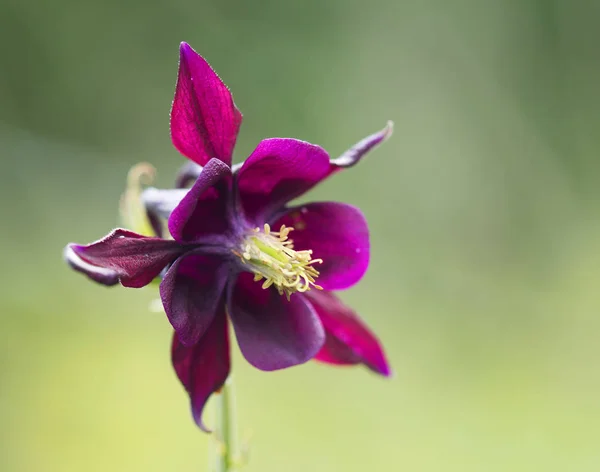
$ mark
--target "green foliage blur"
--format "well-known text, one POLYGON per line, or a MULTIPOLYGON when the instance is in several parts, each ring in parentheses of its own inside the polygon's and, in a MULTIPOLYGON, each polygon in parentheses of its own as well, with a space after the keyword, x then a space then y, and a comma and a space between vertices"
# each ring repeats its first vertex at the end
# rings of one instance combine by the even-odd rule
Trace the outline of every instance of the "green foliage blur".
POLYGON ((150 161, 159 169, 159 185, 168 187, 183 159, 170 144, 168 124, 177 68, 179 42, 185 40, 205 56, 228 85, 245 117, 235 155, 240 162, 263 137, 290 136, 322 145, 334 156, 394 119, 395 135, 357 167, 326 182, 305 198, 345 201, 362 207, 372 229, 372 264, 362 284, 341 295, 363 316, 383 340, 396 375, 384 380, 361 368, 337 369, 313 363, 278 373, 262 373, 250 367, 235 351, 234 371, 242 436, 251 436, 248 472, 415 471, 600 471, 600 161, 600 28, 600 3, 582 0, 468 0, 142 1, 2 0, 0 7, 0 163, 2 287, 0 301, 0 472, 206 471, 210 437, 197 430, 189 413, 188 399, 172 371, 169 358, 171 330, 163 314, 148 311, 157 291, 100 287, 68 269, 60 257, 66 242, 92 242, 118 225, 117 205, 128 168, 140 161, 150 161))

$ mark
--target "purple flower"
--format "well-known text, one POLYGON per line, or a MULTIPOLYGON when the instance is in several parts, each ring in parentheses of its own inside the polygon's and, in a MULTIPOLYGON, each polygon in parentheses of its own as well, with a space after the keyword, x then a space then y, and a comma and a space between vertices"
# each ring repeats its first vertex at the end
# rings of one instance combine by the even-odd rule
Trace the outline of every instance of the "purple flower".
POLYGON ((191 396, 194 418, 202 428, 202 410, 210 395, 221 388, 230 370, 227 315, 231 321, 243 356, 255 367, 267 371, 290 367, 314 358, 336 364, 363 364, 386 376, 390 372, 379 343, 362 322, 329 291, 345 289, 359 281, 367 269, 369 258, 369 236, 365 218, 357 208, 343 203, 321 202, 288 207, 288 203, 342 168, 354 165, 372 148, 390 135, 391 126, 363 140, 339 158, 331 160, 321 147, 294 139, 276 138, 263 140, 243 164, 231 168, 231 157, 242 118, 228 90, 206 61, 182 42, 178 80, 171 115, 171 134, 174 146, 197 165, 189 166, 180 180, 196 178, 190 190, 153 190, 146 207, 154 215, 168 216, 168 229, 173 239, 146 236, 118 228, 102 239, 89 245, 69 244, 64 255, 71 266, 101 284, 139 288, 161 275, 160 294, 165 311, 175 331, 172 350, 173 363, 178 376, 191 396))

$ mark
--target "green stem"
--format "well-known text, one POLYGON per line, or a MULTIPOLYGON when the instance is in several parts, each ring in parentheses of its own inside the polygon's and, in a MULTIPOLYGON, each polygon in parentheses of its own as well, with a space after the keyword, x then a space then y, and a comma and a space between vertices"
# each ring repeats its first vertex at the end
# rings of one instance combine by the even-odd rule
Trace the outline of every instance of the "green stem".
POLYGON ((236 468, 237 452, 237 440, 235 402, 232 379, 230 377, 225 383, 220 393, 216 395, 216 426, 214 434, 217 441, 217 447, 214 459, 214 468, 215 472, 234 472, 236 468))

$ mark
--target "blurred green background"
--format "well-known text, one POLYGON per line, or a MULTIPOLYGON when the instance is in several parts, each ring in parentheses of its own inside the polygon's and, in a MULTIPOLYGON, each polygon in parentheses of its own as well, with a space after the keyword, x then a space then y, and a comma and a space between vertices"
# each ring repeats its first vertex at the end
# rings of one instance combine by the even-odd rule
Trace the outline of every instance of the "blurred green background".
POLYGON ((117 203, 129 167, 145 159, 160 169, 159 185, 168 186, 183 159, 169 143, 168 115, 176 77, 179 41, 185 40, 207 58, 228 85, 245 117, 234 159, 242 160, 263 137, 290 136, 321 144, 334 156, 393 118, 395 136, 359 166, 328 181, 306 198, 340 200, 361 206, 372 225, 372 268, 360 285, 341 295, 367 320, 385 344, 396 376, 386 381, 360 368, 336 369, 313 363, 278 373, 260 373, 234 354, 241 431, 252 436, 248 471, 600 471, 600 205, 600 59, 598 55, 600 3, 582 0, 442 0, 170 1, 2 0, 0 7, 0 158, 2 294, 0 301, 0 471, 204 471, 210 437, 197 430, 189 415, 188 400, 171 369, 169 355, 171 330, 164 316, 146 309, 157 294, 152 290, 106 289, 69 270, 60 258, 65 243, 94 241, 118 224, 117 203))

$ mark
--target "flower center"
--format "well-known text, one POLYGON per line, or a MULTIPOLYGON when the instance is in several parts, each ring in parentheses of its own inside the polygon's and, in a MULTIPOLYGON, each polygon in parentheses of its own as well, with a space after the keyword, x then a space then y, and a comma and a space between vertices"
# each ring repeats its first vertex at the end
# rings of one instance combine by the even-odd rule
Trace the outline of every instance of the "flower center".
POLYGON ((276 287, 280 295, 285 294, 289 301, 291 293, 308 291, 312 288, 322 290, 321 286, 314 283, 319 273, 312 265, 316 263, 322 263, 322 259, 312 259, 312 250, 305 250, 297 251, 293 249, 293 241, 287 238, 293 228, 282 225, 278 232, 271 231, 270 225, 264 224, 264 231, 256 228, 245 238, 240 247, 240 251, 233 251, 241 260, 255 274, 254 281, 265 280, 261 287, 265 289, 272 285, 276 287))

